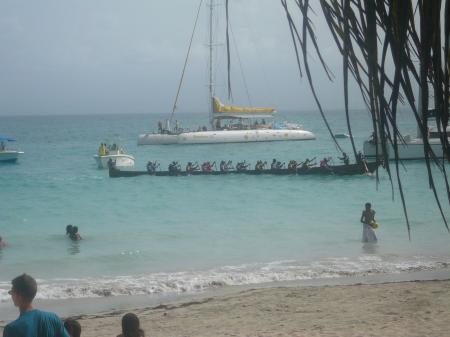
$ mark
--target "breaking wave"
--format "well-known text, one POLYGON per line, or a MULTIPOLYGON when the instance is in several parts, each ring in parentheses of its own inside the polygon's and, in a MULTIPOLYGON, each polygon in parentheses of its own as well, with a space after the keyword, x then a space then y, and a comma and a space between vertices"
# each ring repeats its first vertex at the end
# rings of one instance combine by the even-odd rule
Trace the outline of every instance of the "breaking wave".
MULTIPOLYGON (((201 271, 188 271, 168 273, 153 273, 145 275, 136 275, 92 278, 38 279, 39 288, 37 298, 48 299, 88 298, 127 295, 146 295, 166 293, 193 293, 225 286, 248 285, 272 282, 323 279, 380 274, 392 274, 405 272, 426 271, 445 269, 450 269, 450 258, 424 257, 412 257, 407 260, 390 258, 389 260, 376 256, 363 256, 356 259, 342 258, 330 258, 304 264, 292 260, 224 267, 201 271)), ((10 287, 10 282, 0 282, 0 301, 3 302, 9 299, 8 291, 10 287)))

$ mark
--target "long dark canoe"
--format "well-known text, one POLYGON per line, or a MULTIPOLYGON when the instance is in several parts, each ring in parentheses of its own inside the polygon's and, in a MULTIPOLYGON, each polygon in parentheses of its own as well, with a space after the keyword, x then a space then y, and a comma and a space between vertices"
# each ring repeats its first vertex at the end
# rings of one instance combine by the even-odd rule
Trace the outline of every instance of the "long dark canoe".
POLYGON ((126 171, 120 170, 111 165, 109 169, 109 176, 113 178, 118 177, 134 177, 143 175, 158 176, 186 176, 190 175, 194 176, 213 175, 226 175, 235 174, 258 175, 341 175, 361 175, 367 173, 373 173, 380 164, 379 162, 367 162, 366 163, 321 167, 299 168, 295 170, 287 169, 281 169, 247 170, 239 171, 235 170, 223 171, 212 171, 208 172, 202 171, 196 171, 190 172, 182 171, 178 172, 160 171, 151 172, 145 171, 126 171))

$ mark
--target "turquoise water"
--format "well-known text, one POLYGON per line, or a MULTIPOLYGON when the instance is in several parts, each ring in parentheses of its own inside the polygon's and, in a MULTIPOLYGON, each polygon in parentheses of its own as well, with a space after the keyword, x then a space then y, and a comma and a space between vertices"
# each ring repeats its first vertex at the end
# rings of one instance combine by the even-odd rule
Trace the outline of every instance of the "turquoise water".
MULTIPOLYGON (((229 159, 234 161, 279 160, 297 159, 338 155, 317 113, 308 112, 301 114, 280 114, 288 120, 300 122, 317 136, 316 141, 188 146, 136 146, 138 134, 155 128, 157 122, 164 115, 147 115, 0 117, 0 134, 14 135, 19 141, 15 146, 26 152, 18 164, 0 165, 0 198, 1 202, 0 233, 10 246, 0 251, 0 301, 7 301, 10 279, 24 271, 40 279, 39 297, 50 299, 115 295, 192 292, 215 287, 279 281, 343 277, 409 271, 447 269, 450 265, 450 237, 438 213, 422 161, 405 163, 402 172, 412 229, 409 241, 398 192, 395 187, 393 201, 389 179, 384 171, 380 171, 380 184, 371 176, 345 177, 305 177, 277 176, 145 177, 110 179, 106 170, 98 170, 93 159, 100 142, 120 142, 137 160, 136 169, 144 169, 147 160, 159 160, 163 168, 173 159, 181 162, 229 159), (379 244, 368 246, 360 243, 361 229, 359 218, 365 201, 371 201, 381 225, 377 232, 379 244), (65 226, 70 223, 79 227, 83 240, 74 244, 64 236, 65 226)), ((359 147, 370 132, 367 112, 354 112, 354 131, 359 147)), ((183 126, 195 128, 208 122, 204 114, 180 115, 183 126)), ((328 112, 334 132, 346 132, 343 112, 328 112)), ((415 133, 404 112, 402 116, 403 132, 415 133)), ((442 187, 439 191, 447 218, 450 211, 445 192, 442 187)), ((350 141, 341 140, 342 146, 350 151, 350 141)), ((439 171, 434 169, 440 183, 439 171)))

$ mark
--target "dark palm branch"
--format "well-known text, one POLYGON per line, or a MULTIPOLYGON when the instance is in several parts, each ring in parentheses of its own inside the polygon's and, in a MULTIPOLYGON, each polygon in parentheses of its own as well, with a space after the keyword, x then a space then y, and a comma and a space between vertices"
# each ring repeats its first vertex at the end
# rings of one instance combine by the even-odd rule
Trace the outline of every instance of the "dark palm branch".
MULTIPOLYGON (((413 112, 424 143, 423 147, 429 182, 447 230, 449 229, 437 192, 438 187, 431 169, 432 162, 441 170, 449 204, 450 202, 450 190, 444 161, 450 161, 450 147, 446 131, 449 122, 450 76, 450 0, 320 0, 320 8, 335 42, 342 55, 345 115, 355 157, 357 153, 352 133, 351 120, 349 115, 348 74, 352 75, 359 88, 364 101, 370 112, 377 147, 377 158, 383 160, 392 183, 392 174, 387 155, 389 145, 394 149, 395 170, 409 235, 410 228, 405 199, 400 176, 398 146, 404 142, 397 125, 398 104, 407 103, 413 112), (433 151, 429 142, 428 128, 430 116, 428 112, 430 97, 433 101, 436 113, 436 123, 444 155, 439 159, 433 151), (391 60, 394 66, 394 73, 388 73, 386 67, 387 58, 391 60), (417 101, 413 90, 415 86, 420 86, 422 98, 417 101), (432 96, 428 88, 432 87, 432 96)), ((338 149, 342 151, 333 134, 325 116, 312 80, 308 61, 309 40, 326 73, 330 78, 330 72, 321 54, 309 15, 310 11, 309 0, 280 0, 285 12, 293 43, 300 76, 305 72, 320 113, 338 149), (295 13, 299 13, 302 19, 298 22, 294 21, 295 13)))

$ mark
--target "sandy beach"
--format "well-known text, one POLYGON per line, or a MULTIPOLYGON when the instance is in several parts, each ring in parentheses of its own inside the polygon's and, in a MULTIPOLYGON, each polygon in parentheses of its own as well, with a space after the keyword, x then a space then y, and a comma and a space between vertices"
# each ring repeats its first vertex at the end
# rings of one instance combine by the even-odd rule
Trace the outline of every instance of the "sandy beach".
MULTIPOLYGON (((251 289, 228 295, 206 298, 182 303, 167 305, 162 304, 155 307, 133 310, 139 317, 147 336, 450 336, 450 280, 444 281, 422 281, 374 284, 365 284, 334 286, 282 287, 251 289)), ((111 312, 92 315, 78 316, 82 329, 82 336, 87 337, 116 336, 120 331, 120 319, 124 312, 111 312)))

